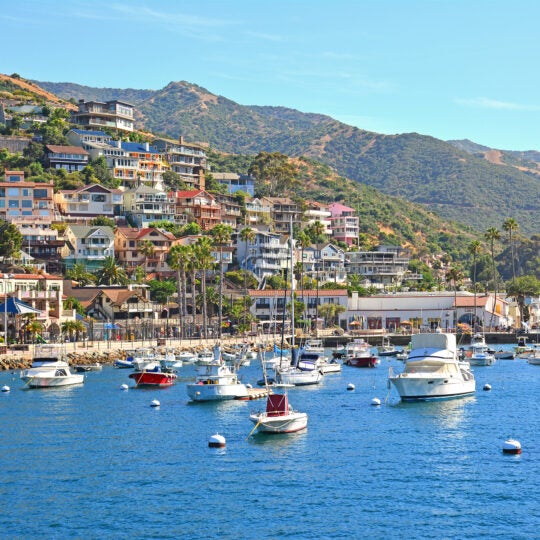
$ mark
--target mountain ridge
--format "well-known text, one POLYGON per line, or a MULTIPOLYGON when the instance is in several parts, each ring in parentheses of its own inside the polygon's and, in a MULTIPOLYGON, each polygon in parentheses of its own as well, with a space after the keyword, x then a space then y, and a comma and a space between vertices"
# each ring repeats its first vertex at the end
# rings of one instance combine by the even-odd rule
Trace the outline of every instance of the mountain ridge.
POLYGON ((262 151, 272 152, 277 151, 295 157, 304 156, 329 165, 341 175, 373 187, 388 195, 395 195, 424 206, 445 218, 464 223, 482 231, 492 226, 500 228, 505 218, 513 217, 525 234, 539 234, 540 227, 532 215, 539 210, 539 188, 540 152, 497 151, 472 142, 454 141, 449 142, 416 133, 383 135, 353 127, 318 113, 303 113, 286 107, 240 105, 225 97, 215 94, 200 86, 185 81, 171 82, 160 90, 102 89, 63 83, 35 82, 43 88, 66 99, 77 95, 77 99, 122 99, 133 103, 138 110, 138 120, 145 130, 173 137, 184 136, 186 140, 207 142, 211 147, 229 153, 255 155, 262 151))

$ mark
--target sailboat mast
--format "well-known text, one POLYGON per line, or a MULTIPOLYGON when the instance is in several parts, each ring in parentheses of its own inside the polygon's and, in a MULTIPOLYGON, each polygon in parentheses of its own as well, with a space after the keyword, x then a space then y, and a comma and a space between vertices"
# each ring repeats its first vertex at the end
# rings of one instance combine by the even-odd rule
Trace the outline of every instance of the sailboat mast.
POLYGON ((294 351, 295 343, 295 330, 294 319, 295 315, 294 304, 294 289, 295 291, 294 282, 294 251, 293 232, 292 215, 290 221, 290 266, 291 288, 291 319, 292 341, 292 348, 294 351))

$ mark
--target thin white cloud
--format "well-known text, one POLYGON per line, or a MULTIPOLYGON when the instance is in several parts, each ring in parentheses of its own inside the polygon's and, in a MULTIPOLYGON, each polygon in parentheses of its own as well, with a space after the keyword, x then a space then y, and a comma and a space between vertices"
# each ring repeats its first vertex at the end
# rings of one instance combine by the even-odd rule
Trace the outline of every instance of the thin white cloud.
POLYGON ((470 99, 455 98, 455 103, 469 107, 497 110, 526 111, 540 111, 540 106, 536 105, 528 105, 510 102, 506 102, 484 97, 480 97, 478 98, 468 98, 470 99))
POLYGON ((270 34, 258 32, 249 31, 245 33, 247 36, 256 38, 261 40, 273 42, 280 42, 278 43, 289 41, 283 36, 274 34, 270 34))

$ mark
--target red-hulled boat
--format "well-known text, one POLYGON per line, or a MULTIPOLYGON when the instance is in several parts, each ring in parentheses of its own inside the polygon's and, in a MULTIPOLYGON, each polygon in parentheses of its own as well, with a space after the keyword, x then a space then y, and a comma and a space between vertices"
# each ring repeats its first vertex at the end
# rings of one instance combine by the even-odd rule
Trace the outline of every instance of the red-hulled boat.
POLYGON ((173 372, 157 366, 151 369, 145 369, 131 373, 128 377, 134 379, 137 387, 148 386, 152 386, 165 387, 173 385, 177 377, 177 375, 173 372))
POLYGON ((379 362, 378 357, 372 353, 370 345, 362 339, 354 339, 356 340, 346 345, 344 363, 347 365, 355 367, 359 367, 374 368, 379 362))

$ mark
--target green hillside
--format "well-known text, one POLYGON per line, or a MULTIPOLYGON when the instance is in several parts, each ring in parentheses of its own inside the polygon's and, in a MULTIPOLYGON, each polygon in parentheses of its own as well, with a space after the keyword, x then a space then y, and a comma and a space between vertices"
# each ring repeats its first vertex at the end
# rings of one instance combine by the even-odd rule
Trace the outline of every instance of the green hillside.
POLYGON ((519 223, 521 232, 530 235, 540 232, 535 216, 539 208, 539 179, 533 171, 523 166, 523 161, 517 157, 496 163, 487 160, 483 152, 470 153, 447 142, 414 133, 389 136, 369 132, 349 126, 324 115, 303 113, 282 107, 243 106, 188 82, 175 82, 158 91, 101 89, 55 83, 41 83, 42 87, 60 96, 88 99, 124 99, 133 103, 141 113, 141 128, 174 137, 183 135, 186 140, 208 142, 214 149, 241 154, 255 154, 261 151, 278 151, 288 155, 316 159, 331 166, 341 175, 378 189, 384 193, 418 203, 448 219, 457 220, 483 231, 492 226, 500 228, 507 217, 512 217, 519 223))

